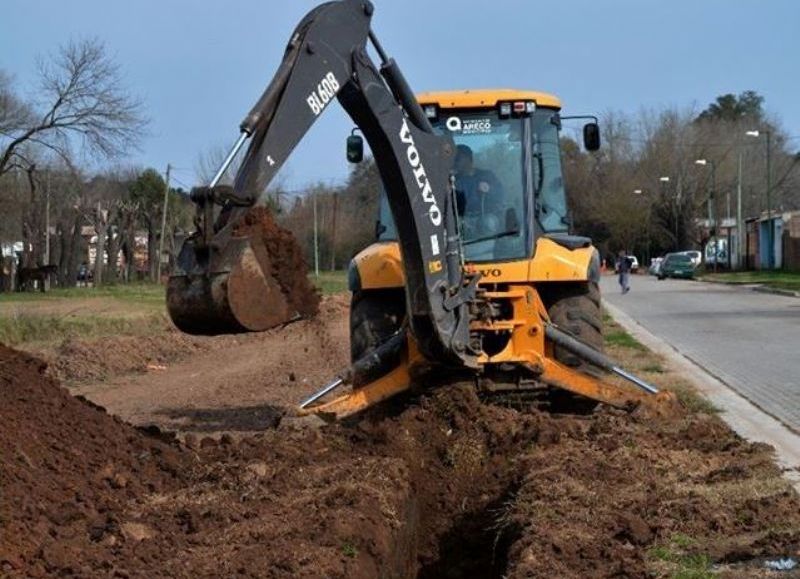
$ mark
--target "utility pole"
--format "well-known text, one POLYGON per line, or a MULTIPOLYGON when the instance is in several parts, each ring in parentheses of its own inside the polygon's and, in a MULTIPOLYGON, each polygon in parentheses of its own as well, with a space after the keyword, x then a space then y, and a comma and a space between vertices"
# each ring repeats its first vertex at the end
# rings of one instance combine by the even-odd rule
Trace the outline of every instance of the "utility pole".
MULTIPOLYGON (((675 251, 679 250, 678 243, 678 231, 679 227, 678 223, 679 217, 679 210, 678 201, 676 197, 675 208, 675 230, 674 234, 675 238, 675 251)), ((662 176, 658 179, 661 184, 661 194, 663 199, 666 200, 667 198, 667 185, 670 181, 670 176, 662 176)))
POLYGON ((714 272, 716 273, 718 268, 719 248, 719 238, 718 217, 718 213, 716 199, 716 164, 712 159, 711 164, 712 187, 711 192, 711 201, 713 208, 713 232, 715 243, 715 251, 714 272))
POLYGON ((338 196, 338 192, 334 192, 333 197, 333 210, 332 221, 331 244, 331 263, 330 270, 335 272, 336 244, 336 222, 337 214, 338 196))
MULTIPOLYGON (((50 265, 50 198, 51 189, 50 170, 48 166, 46 170, 46 196, 45 219, 45 237, 44 260, 44 265, 50 265)), ((43 282, 45 291, 49 291, 50 287, 50 281, 51 275, 47 274, 44 278, 43 282)))
POLYGON ((744 244, 745 236, 742 212, 742 169, 743 157, 741 145, 739 145, 738 166, 737 189, 737 244, 738 252, 737 267, 744 270, 744 259, 746 248, 744 244))
POLYGON ((314 258, 315 276, 319 278, 319 255, 318 232, 318 222, 317 199, 317 192, 315 189, 312 194, 313 208, 313 230, 314 252, 314 258))
POLYGON ((166 226, 169 195, 169 189, 171 166, 168 162, 166 169, 165 184, 164 199, 162 211, 162 215, 161 234, 159 242, 159 250, 157 259, 156 278, 157 283, 160 283, 161 277, 161 266, 163 251, 166 226))
POLYGON ((50 170, 49 167, 46 171, 46 197, 45 220, 45 238, 44 259, 45 265, 50 265, 50 197, 51 189, 50 170))
POLYGON ((771 132, 765 129, 766 139, 766 197, 767 209, 768 231, 768 240, 767 265, 770 270, 774 268, 774 225, 772 220, 771 203, 771 132))
POLYGON ((746 136, 759 137, 762 132, 765 134, 766 152, 766 193, 767 215, 767 264, 767 269, 772 269, 774 265, 774 229, 772 221, 771 200, 771 131, 767 129, 762 131, 758 130, 749 130, 745 132, 746 136))
MULTIPOLYGON (((712 246, 714 254, 714 271, 716 274, 718 263, 719 254, 718 223, 718 213, 716 199, 716 161, 704 158, 695 160, 695 164, 703 166, 710 165, 711 169, 711 188, 708 199, 708 211, 709 227, 713 242, 712 246)), ((728 259, 730 267, 730 242, 728 248, 728 259)))

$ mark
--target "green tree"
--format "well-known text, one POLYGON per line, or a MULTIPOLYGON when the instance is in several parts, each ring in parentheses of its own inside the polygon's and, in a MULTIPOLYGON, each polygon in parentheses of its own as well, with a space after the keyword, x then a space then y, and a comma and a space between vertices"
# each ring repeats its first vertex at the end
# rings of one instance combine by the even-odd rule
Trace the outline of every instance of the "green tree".
POLYGON ((723 121, 734 122, 743 119, 758 120, 762 118, 764 98, 754 91, 747 90, 737 95, 730 93, 719 96, 704 110, 700 114, 697 118, 698 121, 723 121))
POLYGON ((148 237, 148 270, 150 279, 155 281, 159 228, 160 228, 164 191, 166 184, 160 173, 154 169, 148 168, 139 174, 129 187, 130 200, 136 205, 141 224, 146 228, 148 237))

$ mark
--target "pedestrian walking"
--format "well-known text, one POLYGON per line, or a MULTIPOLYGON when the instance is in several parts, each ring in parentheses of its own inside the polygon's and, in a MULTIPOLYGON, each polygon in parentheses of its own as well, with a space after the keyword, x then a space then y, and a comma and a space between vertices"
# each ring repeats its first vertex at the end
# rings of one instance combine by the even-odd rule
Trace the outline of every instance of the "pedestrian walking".
POLYGON ((618 279, 622 294, 627 294, 630 290, 630 273, 632 264, 632 260, 628 257, 624 251, 619 251, 616 267, 618 272, 618 279))

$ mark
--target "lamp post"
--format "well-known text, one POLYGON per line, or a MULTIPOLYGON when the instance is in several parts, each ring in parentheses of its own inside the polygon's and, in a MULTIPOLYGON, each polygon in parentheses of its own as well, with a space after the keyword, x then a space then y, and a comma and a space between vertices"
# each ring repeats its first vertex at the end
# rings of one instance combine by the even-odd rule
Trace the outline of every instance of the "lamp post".
POLYGON ((743 160, 741 142, 739 138, 738 153, 737 182, 736 219, 737 243, 737 268, 741 270, 745 268, 745 255, 746 251, 745 240, 745 235, 742 211, 742 164, 743 160))
MULTIPOLYGON (((649 202, 647 206, 647 216, 645 232, 646 240, 646 259, 645 263, 649 265, 651 258, 650 249, 651 251, 651 244, 650 233, 652 214, 652 202, 649 202)), ((642 198, 643 190, 641 189, 635 189, 633 192, 637 197, 642 198)))
MULTIPOLYGON (((679 251, 679 216, 680 210, 678 197, 676 195, 675 204, 675 230, 674 234, 675 240, 675 251, 679 251)), ((658 179, 661 184, 662 192, 662 196, 666 198, 666 189, 667 185, 670 181, 670 176, 662 176, 658 179)))
POLYGON ((746 131, 746 136, 759 137, 763 131, 765 136, 766 150, 766 194, 767 216, 767 241, 768 245, 767 252, 767 269, 772 269, 774 264, 773 256, 774 250, 774 231, 771 210, 771 132, 768 130, 759 131, 759 130, 746 131))
POLYGON ((717 272, 717 265, 719 254, 718 225, 716 205, 716 165, 715 161, 706 159, 696 159, 695 164, 702 166, 710 165, 711 171, 712 184, 708 202, 709 224, 713 238, 714 260, 714 271, 717 272))

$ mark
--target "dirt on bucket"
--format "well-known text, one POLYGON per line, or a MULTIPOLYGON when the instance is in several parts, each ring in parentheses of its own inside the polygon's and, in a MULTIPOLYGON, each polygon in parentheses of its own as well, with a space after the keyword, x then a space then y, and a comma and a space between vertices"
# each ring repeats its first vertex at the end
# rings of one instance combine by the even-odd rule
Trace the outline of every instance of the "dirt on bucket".
POLYGON ((302 250, 295 237, 290 231, 280 226, 275 220, 270 210, 263 206, 256 206, 249 210, 235 230, 235 234, 248 236, 253 245, 259 245, 265 248, 270 261, 272 277, 277 281, 290 307, 304 317, 310 317, 316 315, 319 309, 320 296, 308 278, 308 269, 302 250))

